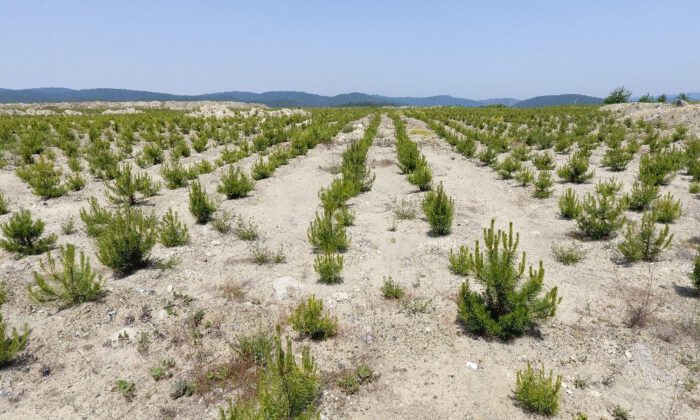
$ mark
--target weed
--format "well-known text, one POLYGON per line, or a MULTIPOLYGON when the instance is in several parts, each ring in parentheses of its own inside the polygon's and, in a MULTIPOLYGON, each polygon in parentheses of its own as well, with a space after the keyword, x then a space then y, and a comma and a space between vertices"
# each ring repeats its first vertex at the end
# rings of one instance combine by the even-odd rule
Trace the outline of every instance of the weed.
POLYGON ((61 230, 64 235, 70 235, 76 232, 76 229, 74 219, 71 215, 66 221, 61 224, 61 230))
POLYGON ((384 282, 380 289, 383 297, 387 299, 399 299, 403 297, 405 293, 404 288, 397 283, 390 277, 384 277, 384 282))
POLYGON ((415 219, 417 212, 415 204, 407 198, 402 198, 399 202, 394 197, 394 202, 393 211, 395 218, 401 220, 406 220, 415 219))
POLYGON ((515 173, 514 178, 521 186, 528 186, 534 182, 534 173, 529 167, 524 167, 515 173))
POLYGON ((136 388, 135 383, 124 379, 121 379, 116 382, 115 386, 115 390, 121 393, 124 398, 128 401, 132 401, 135 396, 136 388))
POLYGON ((452 248, 449 252, 449 266, 451 271, 455 274, 466 276, 471 273, 473 268, 470 261, 470 254, 467 246, 460 246, 456 252, 452 248))
POLYGON ((556 260, 561 263, 565 265, 572 265, 576 264, 584 259, 587 253, 578 245, 573 243, 568 246, 564 245, 556 245, 556 244, 552 246, 552 252, 556 260))
POLYGON ((13 328, 11 334, 7 337, 7 326, 3 319, 2 314, 0 314, 0 367, 6 366, 12 363, 16 360, 18 354, 26 348, 30 332, 28 327, 25 323, 22 333, 13 328))
POLYGON ((0 192, 0 215, 4 215, 8 213, 9 211, 9 202, 5 195, 1 190, 0 192))
POLYGON ((211 222, 211 226, 219 233, 227 233, 231 230, 232 226, 232 222, 233 216, 229 211, 225 210, 221 210, 216 213, 211 222))
POLYGON ((253 241, 257 239, 260 235, 258 226, 252 219, 248 220, 244 220, 243 218, 238 218, 236 224, 234 228, 234 234, 240 239, 246 241, 253 241))
POLYGON ((547 198, 551 196, 552 192, 552 188, 554 184, 550 171, 546 170, 543 170, 539 172, 537 179, 534 184, 535 188, 533 195, 536 198, 547 198))
POLYGON ((614 420, 631 420, 632 418, 629 410, 624 408, 619 405, 617 405, 611 409, 611 415, 614 420))

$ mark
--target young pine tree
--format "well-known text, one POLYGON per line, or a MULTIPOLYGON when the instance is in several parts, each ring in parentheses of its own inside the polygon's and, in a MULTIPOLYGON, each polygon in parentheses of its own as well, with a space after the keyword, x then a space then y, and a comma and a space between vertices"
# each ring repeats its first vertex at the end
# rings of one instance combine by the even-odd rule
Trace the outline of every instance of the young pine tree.
POLYGON ((209 197, 198 180, 191 184, 189 195, 189 209, 191 213, 195 218, 197 223, 202 224, 208 223, 212 218, 217 208, 216 204, 209 197))
POLYGON ((34 300, 41 303, 57 301, 61 307, 66 307, 84 302, 96 300, 102 296, 102 278, 92 269, 89 261, 81 250, 79 263, 75 262, 75 245, 69 244, 65 247, 60 246, 58 260, 61 266, 59 270, 57 262, 49 253, 45 262, 41 261, 40 265, 43 273, 34 272, 35 285, 28 288, 29 296, 34 300))
POLYGON ((144 266, 148 263, 150 252, 157 239, 157 225, 156 218, 151 215, 144 215, 141 211, 131 208, 124 208, 114 214, 111 221, 102 231, 97 239, 98 249, 97 255, 100 262, 113 269, 119 274, 128 274, 144 266))
POLYGON ((30 333, 29 328, 25 325, 21 333, 14 328, 9 336, 7 336, 7 326, 3 319, 2 314, 0 314, 0 368, 4 367, 14 362, 18 354, 23 351, 26 347, 30 333))
POLYGON ((423 210, 431 227, 433 234, 441 236, 449 234, 451 230, 454 208, 454 200, 447 196, 444 190, 442 182, 437 189, 432 191, 428 192, 422 204, 423 210))
POLYGON ((245 197, 253 188, 253 183, 243 172, 240 168, 236 167, 230 166, 228 172, 223 175, 220 183, 217 189, 219 193, 225 194, 228 199, 235 199, 245 197))
POLYGON ((0 247, 9 252, 14 252, 21 256, 41 254, 51 248, 56 240, 56 235, 52 234, 45 237, 41 237, 44 230, 44 222, 39 219, 32 221, 30 210, 23 209, 16 213, 5 223, 0 226, 6 239, 0 240, 0 247))
POLYGON ((556 286, 542 295, 544 270, 541 260, 538 269, 530 268, 529 273, 525 275, 526 258, 524 251, 518 264, 518 254, 519 234, 513 234, 512 222, 507 233, 493 228, 496 221, 492 220, 490 228, 484 230, 483 236, 485 249, 481 251, 479 241, 476 242, 474 253, 469 255, 469 265, 472 269, 476 279, 483 287, 482 291, 472 290, 468 281, 464 282, 460 290, 458 300, 459 311, 458 315, 467 330, 475 334, 507 340, 519 336, 542 320, 554 316, 559 300, 556 286))
POLYGON ((167 213, 163 216, 159 226, 159 239, 162 244, 167 247, 174 247, 183 245, 187 243, 189 239, 188 229, 179 219, 176 213, 170 208, 167 213))

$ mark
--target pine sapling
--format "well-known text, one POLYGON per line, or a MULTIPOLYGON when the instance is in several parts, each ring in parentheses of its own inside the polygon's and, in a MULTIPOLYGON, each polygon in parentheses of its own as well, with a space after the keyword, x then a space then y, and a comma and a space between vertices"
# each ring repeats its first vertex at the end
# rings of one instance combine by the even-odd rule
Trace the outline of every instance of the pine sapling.
POLYGON ((534 184, 535 188, 533 195, 536 198, 549 198, 552 194, 552 188, 554 184, 551 174, 550 170, 541 170, 538 175, 537 179, 534 184))
POLYGON ((199 181, 194 181, 190 187, 189 194, 189 209, 191 213, 195 218, 196 222, 200 224, 206 224, 211 220, 217 208, 216 204, 209 197, 199 181))
POLYGON ((40 254, 50 249, 57 239, 55 234, 43 237, 42 236, 44 229, 44 223, 41 219, 32 220, 30 210, 23 209, 12 215, 8 221, 0 225, 3 233, 6 239, 0 240, 0 246, 7 251, 16 253, 20 256, 35 255, 40 254))
POLYGON ((159 227, 159 239, 162 244, 167 247, 174 247, 186 244, 189 240, 189 235, 187 227, 180 221, 177 214, 170 207, 167 213, 162 218, 159 227))
POLYGON ((656 220, 653 213, 647 212, 642 215, 641 222, 628 222, 624 240, 617 247, 627 260, 633 262, 642 260, 651 262, 657 260, 662 251, 669 247, 674 235, 669 233, 669 226, 665 225, 661 230, 657 232, 656 225, 656 220))
POLYGON ((560 211, 561 216, 566 219, 574 219, 578 218, 582 211, 582 207, 580 202, 575 191, 571 188, 567 188, 563 196, 561 196, 558 203, 560 211))
POLYGON ((340 282, 341 278, 340 274, 343 267, 343 256, 338 254, 325 253, 323 254, 318 254, 315 258, 314 268, 318 275, 321 283, 331 284, 340 282))
POLYGON ((422 204, 423 210, 430 225, 433 234, 440 236, 450 234, 454 209, 454 200, 447 196, 441 182, 436 190, 432 190, 428 192, 422 204))
POLYGON ((245 197, 253 188, 253 183, 243 172, 240 168, 236 167, 230 166, 228 172, 223 175, 217 190, 220 193, 224 194, 229 199, 235 199, 245 197))

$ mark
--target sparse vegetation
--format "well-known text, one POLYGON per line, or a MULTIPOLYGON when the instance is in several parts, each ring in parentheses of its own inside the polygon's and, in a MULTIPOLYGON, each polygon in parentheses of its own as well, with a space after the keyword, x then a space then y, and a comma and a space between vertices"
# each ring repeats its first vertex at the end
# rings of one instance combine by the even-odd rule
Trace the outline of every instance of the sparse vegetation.
POLYGON ((323 302, 312 295, 295 309, 290 319, 291 324, 293 329, 299 333, 303 337, 308 337, 314 340, 324 340, 332 337, 337 334, 337 325, 336 321, 323 311, 323 302))
POLYGON ((534 370, 529 363, 526 369, 517 372, 516 388, 514 392, 515 399, 522 408, 528 411, 547 416, 552 416, 558 414, 562 380, 561 376, 553 377, 553 373, 545 374, 544 366, 539 370, 534 370))
POLYGON ((51 248, 56 240, 56 235, 52 234, 47 236, 42 236, 44 229, 44 223, 41 219, 33 220, 29 210, 23 209, 16 213, 6 222, 0 225, 5 239, 0 239, 0 246, 7 251, 16 253, 19 256, 36 255, 45 252, 51 248))

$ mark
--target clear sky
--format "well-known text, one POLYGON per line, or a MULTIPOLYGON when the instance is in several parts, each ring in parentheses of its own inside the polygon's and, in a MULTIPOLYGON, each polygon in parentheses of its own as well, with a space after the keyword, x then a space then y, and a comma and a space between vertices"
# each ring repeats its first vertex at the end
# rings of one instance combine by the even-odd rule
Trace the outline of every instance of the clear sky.
POLYGON ((632 0, 392 1, 269 0, 243 1, 116 0, 112 1, 66 0, 0 0, 0 88, 21 88, 53 86, 76 88, 113 87, 188 94, 233 90, 300 90, 323 95, 356 91, 396 96, 422 96, 444 94, 477 99, 504 97, 525 98, 543 94, 578 93, 601 96, 623 83, 637 94, 688 91, 700 91, 700 0, 632 0))

